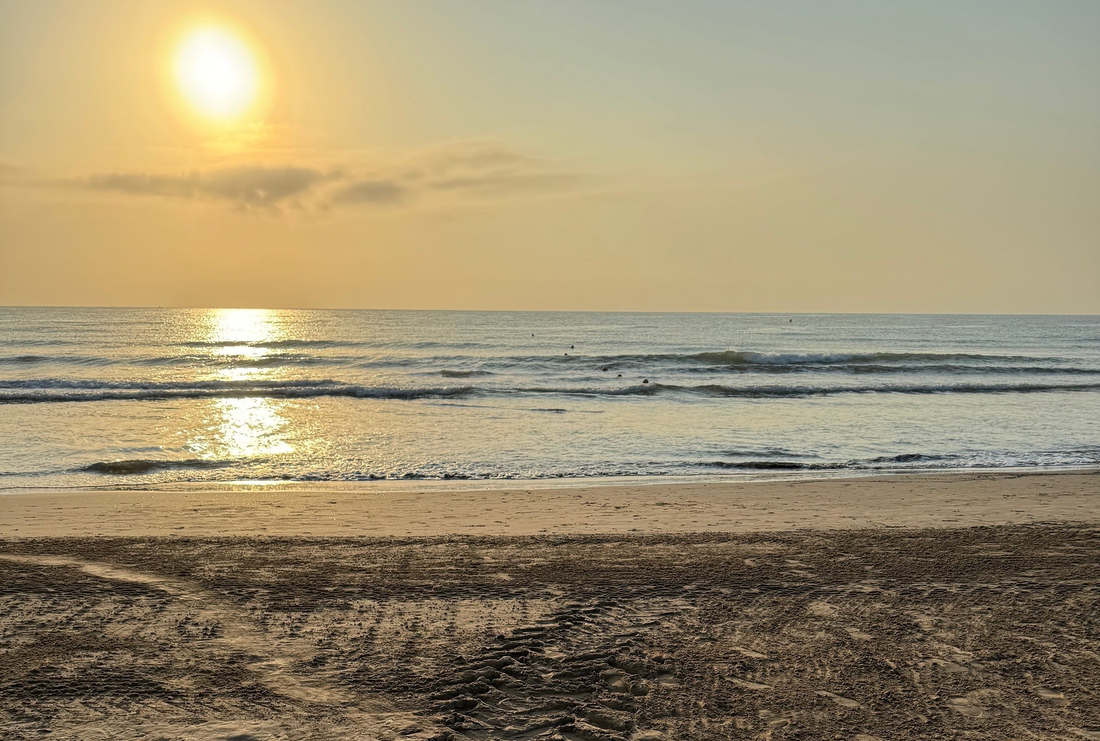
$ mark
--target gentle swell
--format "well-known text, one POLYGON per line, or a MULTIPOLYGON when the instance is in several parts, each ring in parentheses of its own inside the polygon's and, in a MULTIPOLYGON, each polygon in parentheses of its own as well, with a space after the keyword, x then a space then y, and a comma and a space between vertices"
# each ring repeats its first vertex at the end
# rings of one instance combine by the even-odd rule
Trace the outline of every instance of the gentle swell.
POLYGON ((480 377, 493 375, 490 371, 470 370, 440 370, 440 375, 447 378, 461 378, 480 377))
POLYGON ((930 353, 908 352, 846 353, 766 353, 730 350, 721 352, 707 352, 681 356, 688 359, 709 363, 737 365, 848 365, 882 363, 978 363, 1056 361, 1055 359, 1013 355, 1000 355, 969 353, 930 353))
MULTIPOLYGON (((555 354, 492 356, 479 358, 480 363, 497 370, 531 370, 562 368, 608 371, 633 369, 650 375, 669 370, 749 374, 786 374, 831 373, 875 375, 900 373, 1028 375, 1043 374, 1100 376, 1100 365, 1060 358, 969 353, 769 353, 730 350, 717 352, 588 355, 580 354, 555 354)), ((452 352, 428 357, 402 354, 401 348, 389 347, 383 354, 365 352, 364 347, 379 350, 377 344, 329 340, 280 340, 264 342, 188 342, 176 347, 192 348, 188 353, 143 356, 84 356, 36 353, 0 355, 0 364, 17 366, 53 364, 75 366, 204 367, 214 365, 232 367, 341 366, 366 368, 388 366, 421 368, 425 365, 462 365, 471 358, 460 351, 468 342, 445 347, 452 352), (317 352, 334 348, 359 348, 340 355, 317 352), (262 354, 234 353, 233 348, 266 351, 262 354)), ((437 372, 444 377, 463 378, 493 375, 488 369, 446 369, 437 372)), ((414 343, 412 347, 438 343, 414 343)))
POLYGON ((386 400, 410 400, 426 398, 453 398, 467 396, 475 391, 470 387, 438 388, 411 388, 371 387, 328 381, 231 381, 143 383, 132 384, 78 380, 48 379, 44 381, 0 381, 0 403, 30 403, 116 401, 151 401, 172 399, 261 397, 294 399, 299 398, 339 397, 386 400))
POLYGON ((683 393, 719 397, 756 399, 773 398, 802 398, 848 394, 886 393, 923 395, 961 393, 968 394, 997 393, 1031 393, 1100 390, 1100 383, 1062 384, 930 384, 838 386, 728 386, 716 384, 689 386, 651 383, 617 388, 574 388, 538 387, 517 389, 526 393, 551 393, 590 396, 649 396, 665 393, 683 393))
POLYGON ((518 394, 547 394, 606 397, 654 396, 660 394, 685 394, 724 398, 775 399, 822 397, 846 394, 995 394, 1100 391, 1100 383, 1057 384, 1041 383, 979 384, 910 384, 831 386, 797 386, 775 385, 730 386, 717 384, 688 386, 654 383, 617 387, 584 387, 556 386, 517 388, 463 386, 410 388, 365 386, 328 380, 271 381, 252 380, 230 381, 129 383, 70 379, 0 380, 0 403, 32 403, 110 401, 149 401, 183 398, 239 398, 243 397, 296 398, 336 397, 387 400, 410 400, 430 398, 460 398, 474 395, 511 396, 518 394))
POLYGON ((285 340, 263 341, 197 341, 180 343, 184 347, 210 348, 248 347, 266 349, 307 348, 358 347, 373 346, 369 343, 329 340, 314 340, 289 339, 285 340))

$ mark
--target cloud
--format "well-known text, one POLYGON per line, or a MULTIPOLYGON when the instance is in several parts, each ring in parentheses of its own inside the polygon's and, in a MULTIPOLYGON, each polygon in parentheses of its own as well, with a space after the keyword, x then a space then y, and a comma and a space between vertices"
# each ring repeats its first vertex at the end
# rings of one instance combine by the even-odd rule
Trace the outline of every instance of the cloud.
POLYGON ((236 166, 181 174, 121 173, 94 175, 79 181, 78 185, 89 189, 136 195, 148 195, 192 199, 209 199, 223 201, 244 207, 272 208, 308 193, 319 184, 341 177, 338 172, 327 172, 307 167, 236 166))
POLYGON ((442 190, 462 190, 484 194, 501 195, 543 190, 557 190, 570 187, 584 181, 581 176, 570 173, 548 172, 496 172, 479 174, 475 176, 463 176, 443 179, 431 183, 430 187, 442 190))
POLYGON ((537 191, 560 190, 578 185, 585 179, 578 174, 558 171, 549 167, 540 160, 521 154, 492 142, 480 141, 468 141, 424 151, 412 159, 411 172, 420 182, 422 188, 429 190, 464 192, 480 196, 505 196, 537 191))
POLYGON ((371 162, 369 167, 350 160, 336 167, 308 165, 288 166, 238 165, 175 173, 137 172, 115 172, 53 182, 63 187, 133 196, 152 196, 184 200, 220 202, 246 209, 280 210, 285 207, 325 210, 331 207, 391 207, 419 202, 452 201, 464 198, 502 198, 570 189, 584 182, 582 175, 556 170, 539 160, 490 141, 465 141, 430 148, 395 159, 371 162))
POLYGON ((482 140, 453 142, 424 150, 411 156, 408 161, 414 168, 418 168, 434 176, 441 177, 457 172, 487 172, 538 168, 541 163, 537 160, 494 142, 482 140))
POLYGON ((329 200, 332 205, 392 204, 407 201, 414 197, 423 198, 430 197, 432 192, 464 194, 480 197, 504 197, 526 193, 566 189, 582 182, 583 178, 578 174, 556 171, 535 159, 494 144, 483 142, 460 142, 444 147, 439 147, 417 153, 389 166, 371 177, 352 182, 337 189, 329 200))
POLYGON ((338 205, 367 204, 388 204, 397 203, 404 200, 408 194, 408 188, 400 183, 391 180, 373 179, 368 179, 354 182, 335 191, 330 198, 330 203, 338 205))

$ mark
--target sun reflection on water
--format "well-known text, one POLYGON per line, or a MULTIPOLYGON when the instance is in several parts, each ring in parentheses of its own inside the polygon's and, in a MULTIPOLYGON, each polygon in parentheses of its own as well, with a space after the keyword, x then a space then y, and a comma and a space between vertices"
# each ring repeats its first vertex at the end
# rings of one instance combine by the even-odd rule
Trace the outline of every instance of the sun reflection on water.
MULTIPOLYGON (((287 439, 289 420, 281 413, 287 402, 256 396, 218 398, 209 407, 212 413, 206 427, 215 439, 202 446, 204 456, 210 458, 248 458, 292 453, 294 449, 287 439)), ((241 383, 243 392, 249 381, 276 380, 283 374, 277 369, 250 365, 274 352, 273 344, 285 338, 285 332, 275 312, 261 309, 224 309, 211 312, 205 327, 204 342, 210 343, 212 356, 230 364, 215 371, 219 380, 241 383), (244 360, 251 364, 243 367, 232 365, 234 359, 244 360)))
POLYGON ((217 421, 218 455, 235 458, 246 458, 291 453, 294 449, 284 437, 287 419, 280 414, 280 405, 268 399, 251 397, 247 398, 230 398, 217 400, 215 408, 220 416, 217 421))
POLYGON ((214 353, 223 356, 239 356, 253 358, 264 357, 272 352, 270 344, 283 338, 283 330, 275 320, 274 312, 262 309, 222 309, 212 312, 207 328, 208 334, 207 341, 215 346, 214 353))

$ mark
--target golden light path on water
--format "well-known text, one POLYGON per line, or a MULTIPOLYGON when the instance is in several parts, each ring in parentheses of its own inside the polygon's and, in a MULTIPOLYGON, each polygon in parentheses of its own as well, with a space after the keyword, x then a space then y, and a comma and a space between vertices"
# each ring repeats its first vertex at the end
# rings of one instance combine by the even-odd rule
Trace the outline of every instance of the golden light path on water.
MULTIPOLYGON (((289 422, 282 412, 287 402, 263 397, 218 398, 212 402, 211 415, 204 426, 214 439, 208 442, 197 442, 193 445, 207 459, 250 458, 293 453, 295 448, 286 440, 289 422)), ((275 320, 274 312, 260 309, 225 309, 211 312, 205 323, 205 336, 201 340, 211 344, 213 353, 225 359, 241 359, 249 361, 250 365, 224 367, 216 372, 220 380, 238 381, 277 380, 280 372, 271 368, 255 366, 256 362, 274 352, 270 344, 286 338, 283 328, 275 320)))
POLYGON ((1095 317, 1014 317, 824 316, 695 315, 373 312, 274 310, 1 309, 0 314, 0 495, 9 488, 209 481, 314 481, 538 479, 666 475, 864 475, 872 471, 1049 466, 1095 466, 1100 460, 1096 419, 1100 420, 1100 327, 1095 317))

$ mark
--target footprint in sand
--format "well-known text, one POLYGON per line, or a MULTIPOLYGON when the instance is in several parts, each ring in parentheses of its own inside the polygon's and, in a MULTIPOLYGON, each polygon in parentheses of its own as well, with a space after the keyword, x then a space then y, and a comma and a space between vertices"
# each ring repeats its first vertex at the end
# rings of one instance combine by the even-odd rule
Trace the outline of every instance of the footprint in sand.
POLYGON ((1043 699, 1058 707, 1066 707, 1070 705, 1069 700, 1065 698, 1064 694, 1060 692, 1046 688, 1039 687, 1033 689, 1034 694, 1043 699))
POLYGON ((955 662, 933 658, 918 664, 918 668, 930 667, 932 671, 950 674, 959 673, 965 673, 968 669, 964 666, 955 662))
POLYGON ((676 679, 674 674, 669 672, 657 673, 656 682, 661 685, 668 687, 678 687, 679 683, 676 679))
POLYGON ((958 697, 949 699, 949 705, 951 709, 966 717, 973 718, 979 718, 987 714, 982 708, 972 704, 968 698, 962 697, 958 697))
POLYGON ((856 701, 827 691, 816 691, 817 696, 827 697, 837 704, 843 707, 854 709, 862 708, 862 705, 856 701))
POLYGON ((745 656, 750 658, 766 660, 768 657, 764 654, 739 646, 734 646, 731 648, 745 656))
POLYGON ((754 682, 739 678, 733 677, 729 680, 737 685, 746 689, 755 691, 770 690, 774 688, 771 685, 754 682))
POLYGON ((920 630, 924 632, 930 632, 934 630, 936 618, 928 615, 920 614, 916 614, 911 617, 920 630))
POLYGON ((818 617, 834 617, 838 612, 837 608, 825 602, 819 601, 811 602, 807 607, 807 612, 818 617))

